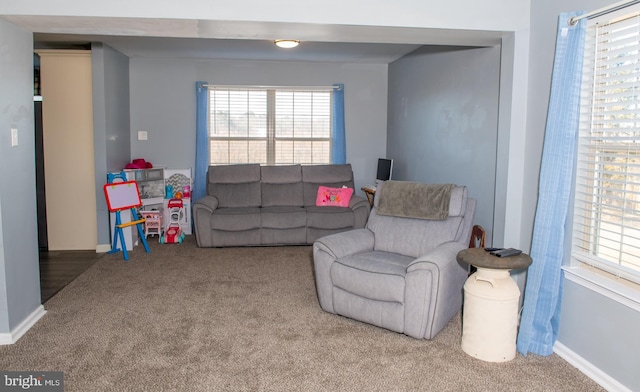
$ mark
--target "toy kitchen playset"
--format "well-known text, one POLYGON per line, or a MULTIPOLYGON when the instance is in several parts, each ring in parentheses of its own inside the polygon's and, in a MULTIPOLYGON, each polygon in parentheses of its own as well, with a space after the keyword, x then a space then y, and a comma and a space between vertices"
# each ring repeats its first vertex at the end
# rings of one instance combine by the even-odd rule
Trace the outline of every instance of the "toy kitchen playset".
MULTIPOLYGON (((160 243, 170 224, 174 224, 177 218, 182 232, 187 235, 192 234, 191 213, 191 202, 192 174, 191 169, 168 169, 161 167, 133 169, 124 169, 128 181, 136 180, 143 206, 139 208, 140 215, 147 215, 152 218, 149 222, 149 227, 144 231, 147 238, 157 236, 160 243), (170 201, 176 199, 181 200, 183 208, 177 217, 170 207, 170 201)), ((134 246, 138 244, 138 232, 128 227, 123 229, 127 250, 132 250, 134 246)), ((115 215, 111 212, 110 217, 112 238, 114 231, 115 215)), ((130 221, 131 217, 123 215, 122 219, 123 223, 130 221)))

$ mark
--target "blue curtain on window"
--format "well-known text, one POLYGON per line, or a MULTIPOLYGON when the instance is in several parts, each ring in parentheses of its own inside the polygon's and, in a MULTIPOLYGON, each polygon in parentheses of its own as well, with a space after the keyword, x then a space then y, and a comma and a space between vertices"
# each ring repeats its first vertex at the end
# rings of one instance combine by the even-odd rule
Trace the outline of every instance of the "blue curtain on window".
POLYGON ((206 195, 206 176, 210 160, 209 153, 209 139, 207 121, 208 93, 207 82, 200 81, 196 83, 196 150, 195 159, 194 182, 194 188, 192 191, 192 200, 194 201, 199 199, 206 195))
POLYGON ((528 270, 523 309, 517 344, 518 351, 525 356, 529 352, 544 356, 552 354, 558 332, 563 282, 563 274, 561 268, 566 252, 565 248, 570 242, 571 233, 565 232, 572 188, 579 121, 579 108, 585 33, 587 20, 582 18, 575 27, 567 24, 569 18, 583 13, 561 13, 558 27, 556 49, 541 166, 537 208, 535 216, 531 253, 533 262, 528 270))
POLYGON ((334 88, 333 127, 331 161, 334 164, 342 164, 346 163, 346 148, 345 125, 344 100, 344 84, 333 84, 334 88))

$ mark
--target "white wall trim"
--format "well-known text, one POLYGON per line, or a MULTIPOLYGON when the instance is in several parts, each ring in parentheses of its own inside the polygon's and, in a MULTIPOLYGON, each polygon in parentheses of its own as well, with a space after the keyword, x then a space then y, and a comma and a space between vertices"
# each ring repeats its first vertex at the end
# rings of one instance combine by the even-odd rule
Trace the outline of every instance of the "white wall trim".
POLYGON ((0 334, 0 345, 6 345, 13 344, 19 340, 40 318, 46 314, 46 311, 42 305, 41 305, 32 312, 32 313, 9 333, 4 333, 0 334))
POLYGON ((582 286, 630 308, 636 311, 640 312, 640 292, 624 285, 590 271, 584 268, 578 267, 562 267, 566 279, 582 286))
POLYGON ((112 245, 110 244, 98 244, 96 247, 96 253, 106 253, 110 251, 112 247, 112 245))
POLYGON ((620 392, 631 392, 631 390, 582 357, 571 350, 559 342, 556 342, 554 346, 554 352, 559 356, 575 367, 608 391, 613 392, 613 391, 620 392))

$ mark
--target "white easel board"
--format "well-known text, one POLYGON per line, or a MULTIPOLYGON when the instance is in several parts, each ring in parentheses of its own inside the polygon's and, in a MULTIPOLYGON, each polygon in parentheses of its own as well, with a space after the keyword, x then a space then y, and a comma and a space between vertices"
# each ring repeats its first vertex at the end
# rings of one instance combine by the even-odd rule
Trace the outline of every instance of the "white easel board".
POLYGON ((109 183, 104 185, 104 190, 107 203, 110 212, 128 209, 141 206, 142 202, 141 201, 137 183, 136 181, 124 181, 126 182, 109 183))

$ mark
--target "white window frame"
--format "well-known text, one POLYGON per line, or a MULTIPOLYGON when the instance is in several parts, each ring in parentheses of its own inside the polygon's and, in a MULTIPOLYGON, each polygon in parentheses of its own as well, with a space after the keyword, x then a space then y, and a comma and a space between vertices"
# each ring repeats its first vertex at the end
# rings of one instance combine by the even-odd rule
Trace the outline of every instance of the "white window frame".
MULTIPOLYGON (((210 151, 210 165, 219 165, 239 163, 259 163, 265 165, 309 164, 331 164, 331 152, 333 145, 333 102, 334 98, 333 87, 300 88, 281 86, 272 87, 224 86, 210 86, 208 97, 209 122, 208 120, 210 151), (262 135, 221 135, 216 132, 217 123, 215 110, 212 101, 215 93, 233 92, 265 94, 264 101, 265 108, 261 115, 266 117, 263 122, 264 130, 262 135), (278 93, 297 95, 310 96, 312 101, 318 95, 323 101, 317 108, 314 102, 307 109, 312 113, 303 115, 296 114, 296 102, 294 97, 290 108, 292 114, 292 133, 285 135, 279 132, 280 126, 278 122, 282 117, 276 112, 276 108, 283 104, 277 97, 278 93), (257 154, 252 158, 247 155, 247 161, 231 159, 232 152, 228 152, 228 160, 221 160, 214 156, 216 150, 214 143, 225 142, 261 142, 265 144, 264 154, 257 154), (295 148, 291 148, 291 159, 285 159, 288 153, 278 157, 277 144, 289 142, 309 144, 318 143, 325 148, 315 148, 311 145, 306 154, 299 154, 295 148), (295 122, 304 117, 310 130, 296 134, 295 122), (329 94, 329 99, 322 97, 325 93, 329 94), (313 111, 320 107, 320 114, 313 111)), ((300 112, 300 102, 297 108, 300 112)), ((252 125, 247 125, 248 130, 252 125)), ((230 125, 232 119, 228 119, 230 125)))
MULTIPOLYGON (((573 229, 570 264, 563 268, 569 281, 573 281, 609 297, 636 310, 640 310, 640 270, 626 268, 611 261, 585 251, 582 238, 590 236, 585 227, 594 228, 594 225, 584 225, 585 217, 589 214, 584 212, 585 189, 590 188, 585 186, 584 170, 585 159, 589 150, 585 144, 585 123, 592 123, 592 114, 588 112, 585 118, 584 106, 581 110, 581 119, 576 176, 576 188, 574 202, 573 229)), ((640 6, 633 6, 613 13, 589 20, 587 35, 591 34, 596 25, 615 21, 626 18, 631 14, 637 14, 636 18, 640 18, 640 6)), ((582 96, 583 104, 590 104, 593 90, 585 92, 584 85, 593 80, 594 63, 590 60, 594 52, 594 47, 590 46, 588 40, 585 49, 585 69, 583 73, 583 89, 582 96)), ((635 142, 632 150, 640 155, 640 143, 635 142)), ((632 120, 640 126, 640 113, 632 120)), ((638 100, 636 110, 640 111, 640 100, 638 100)), ((640 68, 640 60, 635 66, 640 68)), ((595 85, 591 83, 590 90, 595 85)), ((622 227, 626 226, 621 222, 622 227)))

